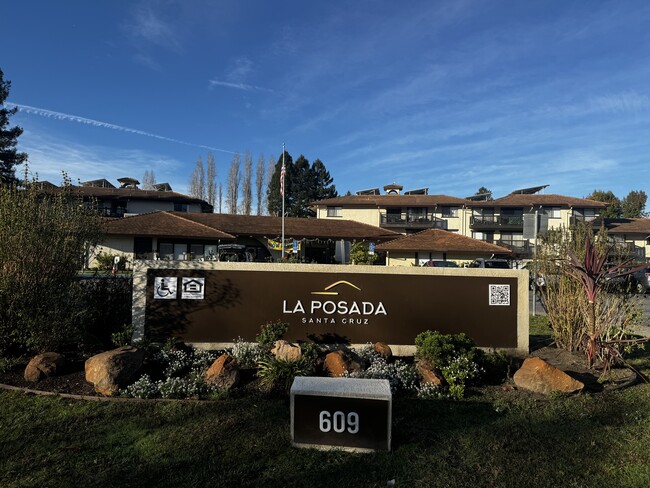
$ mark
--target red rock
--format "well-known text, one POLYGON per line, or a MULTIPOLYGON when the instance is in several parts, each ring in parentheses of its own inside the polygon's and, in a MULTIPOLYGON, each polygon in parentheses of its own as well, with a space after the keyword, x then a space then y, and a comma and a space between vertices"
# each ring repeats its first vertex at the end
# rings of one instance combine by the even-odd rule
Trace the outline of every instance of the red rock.
POLYGON ((438 374, 428 361, 417 361, 416 368, 421 378, 421 383, 428 383, 439 386, 444 383, 444 378, 438 374))
POLYGON ((332 377, 337 377, 342 376, 345 372, 349 371, 351 366, 344 354, 344 352, 339 350, 340 351, 334 351, 327 354, 324 361, 323 368, 328 375, 332 377))
POLYGON ((384 359, 389 360, 392 356, 392 350, 388 344, 381 342, 376 342, 373 346, 375 352, 376 352, 381 355, 384 359))
POLYGON ((87 382, 93 384, 96 392, 106 395, 111 395, 129 384, 141 367, 144 360, 144 351, 133 346, 125 346, 93 356, 85 362, 85 377, 87 382))
POLYGON ((222 354, 209 368, 204 375, 204 379, 206 383, 211 384, 223 389, 231 389, 238 385, 240 380, 240 368, 238 367, 236 359, 226 354, 222 354))
POLYGON ((526 358, 520 369, 515 373, 513 378, 515 383, 518 387, 539 393, 547 394, 552 392, 573 393, 581 391, 584 387, 583 383, 571 377, 559 369, 549 364, 540 358, 526 358))
POLYGON ((46 377, 54 376, 60 373, 65 366, 65 358, 61 354, 53 352, 47 352, 36 356, 29 362, 25 370, 24 375, 25 380, 31 382, 36 382, 46 377))

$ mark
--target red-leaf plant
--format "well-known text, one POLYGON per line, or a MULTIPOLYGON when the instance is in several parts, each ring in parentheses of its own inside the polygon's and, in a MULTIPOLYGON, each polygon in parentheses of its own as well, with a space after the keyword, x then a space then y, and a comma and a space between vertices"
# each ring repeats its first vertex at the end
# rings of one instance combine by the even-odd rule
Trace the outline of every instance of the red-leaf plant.
MULTIPOLYGON (((639 268, 626 269, 632 260, 628 260, 620 264, 610 267, 606 267, 606 260, 608 252, 599 253, 594 244, 591 236, 587 235, 585 242, 585 252, 584 259, 580 260, 573 251, 569 251, 569 262, 571 274, 580 280, 586 293, 588 302, 587 307, 587 332, 584 338, 587 361, 589 368, 593 366, 594 360, 600 352, 603 346, 610 348, 599 339, 608 324, 602 324, 598 328, 596 321, 596 299, 603 288, 607 279, 620 277, 631 274, 639 268)), ((605 364, 605 371, 609 365, 605 364)), ((620 353, 615 354, 620 357, 620 353)))

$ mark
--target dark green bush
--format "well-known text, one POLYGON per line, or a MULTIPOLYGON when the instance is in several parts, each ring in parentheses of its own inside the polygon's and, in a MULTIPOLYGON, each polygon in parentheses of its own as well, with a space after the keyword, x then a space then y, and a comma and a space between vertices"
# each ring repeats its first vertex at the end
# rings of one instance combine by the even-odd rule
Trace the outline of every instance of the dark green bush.
POLYGON ((443 334, 437 331, 432 331, 428 330, 417 335, 415 339, 416 351, 416 358, 427 361, 433 366, 437 368, 441 368, 449 364, 451 360, 458 357, 467 355, 469 359, 474 360, 478 354, 473 341, 463 333, 457 334, 443 334))
POLYGON ((256 336, 256 340, 262 349, 269 352, 273 347, 275 342, 281 339, 288 330, 289 324, 279 321, 274 322, 268 322, 262 325, 260 334, 256 336))
POLYGON ((98 270, 106 271, 110 271, 113 269, 115 257, 120 257, 117 268, 120 271, 124 271, 128 263, 128 259, 123 255, 117 255, 105 253, 99 253, 95 258, 97 265, 98 270))

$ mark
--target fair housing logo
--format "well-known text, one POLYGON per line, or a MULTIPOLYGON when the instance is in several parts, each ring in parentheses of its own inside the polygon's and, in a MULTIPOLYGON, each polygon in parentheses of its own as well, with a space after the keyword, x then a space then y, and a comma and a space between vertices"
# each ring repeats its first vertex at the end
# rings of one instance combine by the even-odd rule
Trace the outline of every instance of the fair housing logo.
MULTIPOLYGON (((371 317, 379 315, 387 316, 387 311, 382 301, 375 303, 369 301, 325 300, 314 299, 304 303, 299 299, 291 304, 287 300, 283 300, 283 314, 302 314, 301 324, 336 324, 338 319, 341 324, 358 325, 368 325, 371 317)), ((328 296, 339 296, 339 291, 333 290, 340 286, 350 287, 361 292, 359 287, 347 281, 340 280, 326 287, 321 291, 312 291, 311 295, 328 296)))

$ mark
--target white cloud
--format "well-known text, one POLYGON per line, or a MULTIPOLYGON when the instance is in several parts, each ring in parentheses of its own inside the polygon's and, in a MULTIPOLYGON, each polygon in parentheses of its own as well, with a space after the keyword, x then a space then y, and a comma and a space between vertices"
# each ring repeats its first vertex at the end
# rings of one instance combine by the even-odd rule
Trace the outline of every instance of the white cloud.
POLYGON ((264 92, 273 93, 272 89, 257 86, 253 85, 249 85, 244 83, 236 83, 214 79, 209 81, 210 87, 218 86, 222 86, 226 87, 240 90, 245 91, 257 91, 264 92))
POLYGON ((134 9, 132 19, 127 24, 127 31, 136 39, 143 39, 149 43, 173 50, 177 52, 181 50, 181 44, 176 34, 171 25, 166 22, 153 10, 152 5, 146 4, 142 4, 134 9))

